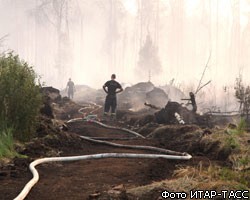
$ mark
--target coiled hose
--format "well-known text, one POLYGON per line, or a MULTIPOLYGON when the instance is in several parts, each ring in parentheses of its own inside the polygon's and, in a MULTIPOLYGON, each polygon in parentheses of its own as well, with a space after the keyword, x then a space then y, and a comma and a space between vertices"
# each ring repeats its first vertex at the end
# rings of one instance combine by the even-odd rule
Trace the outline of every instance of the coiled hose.
MULTIPOLYGON (((27 183, 23 189, 19 194, 14 200, 23 200, 28 194, 34 185, 38 182, 39 178, 39 174, 35 167, 40 164, 44 163, 53 162, 64 162, 82 160, 96 159, 109 158, 153 158, 151 159, 160 158, 169 159, 188 160, 193 157, 187 153, 176 152, 160 148, 148 146, 141 146, 125 145, 109 142, 98 140, 93 139, 89 137, 84 136, 80 136, 82 139, 93 142, 97 143, 101 143, 107 145, 124 148, 138 149, 156 151, 166 154, 146 154, 124 153, 107 153, 88 155, 77 156, 63 157, 56 157, 44 158, 38 159, 32 162, 29 166, 29 168, 33 176, 33 178, 27 183), (165 155, 170 153, 175 155, 165 155)), ((87 117, 85 119, 79 118, 68 121, 68 123, 82 120, 92 122, 100 125, 106 128, 115 129, 125 131, 134 135, 141 138, 145 138, 145 137, 135 132, 128 129, 120 128, 115 127, 107 125, 87 117)))

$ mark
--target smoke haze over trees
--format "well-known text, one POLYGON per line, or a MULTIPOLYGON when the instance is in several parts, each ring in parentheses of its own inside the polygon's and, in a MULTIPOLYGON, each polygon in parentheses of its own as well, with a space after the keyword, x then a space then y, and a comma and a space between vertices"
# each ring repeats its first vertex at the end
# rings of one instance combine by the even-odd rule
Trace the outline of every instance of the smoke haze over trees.
POLYGON ((233 85, 240 70, 245 74, 250 74, 250 0, 244 0, 121 0, 13 0, 0 0, 0 38, 8 34, 7 38, 1 43, 0 50, 12 49, 31 64, 42 78, 46 85, 52 85, 60 89, 64 88, 69 77, 77 84, 86 84, 99 89, 112 73, 116 73, 118 81, 132 83, 148 80, 148 71, 151 67, 151 81, 156 85, 164 85, 174 78, 177 86, 184 91, 196 87, 210 52, 211 56, 208 69, 203 81, 213 80, 209 90, 214 93, 226 86, 233 85), (147 66, 148 60, 150 56, 144 57, 145 47, 151 45, 153 63, 147 66), (144 73, 134 73, 139 69, 144 69, 144 73))

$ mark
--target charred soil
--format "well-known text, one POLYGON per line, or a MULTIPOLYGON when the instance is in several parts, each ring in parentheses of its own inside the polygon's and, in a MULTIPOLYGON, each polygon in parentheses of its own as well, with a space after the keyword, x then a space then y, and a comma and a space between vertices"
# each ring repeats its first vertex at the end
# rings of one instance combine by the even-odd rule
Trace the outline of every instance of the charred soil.
MULTIPOLYGON (((117 153, 121 152, 132 153, 153 153, 145 150, 135 150, 113 147, 102 144, 97 144, 81 139, 79 135, 102 138, 109 138, 113 142, 122 144, 139 145, 145 145, 159 147, 177 151, 186 151, 194 156, 188 161, 157 159, 143 159, 113 158, 93 160, 68 162, 59 162, 42 164, 37 167, 40 176, 40 180, 31 190, 26 199, 43 200, 68 199, 66 200, 98 199, 102 200, 109 199, 160 199, 161 189, 166 189, 168 188, 154 189, 149 191, 148 195, 137 196, 126 193, 127 191, 136 187, 144 186, 152 183, 168 179, 173 179, 173 173, 177 166, 196 166, 202 162, 204 166, 209 165, 211 159, 216 161, 217 156, 208 156, 202 147, 200 141, 204 134, 204 130, 195 125, 182 126, 176 125, 165 126, 153 124, 150 126, 146 123, 147 126, 134 128, 136 130, 140 130, 142 134, 151 136, 144 139, 136 138, 125 132, 120 130, 107 129, 91 122, 82 121, 78 121, 66 124, 66 120, 76 117, 83 117, 78 111, 83 106, 66 99, 63 103, 56 103, 52 104, 53 114, 53 118, 45 117, 41 118, 41 124, 38 130, 36 138, 23 146, 18 147, 18 152, 29 157, 27 158, 16 158, 11 161, 2 163, 0 167, 0 199, 7 200, 15 198, 20 192, 25 185, 32 177, 28 167, 30 162, 38 158, 60 156, 70 156, 85 155, 103 153, 117 153)), ((110 125, 128 127, 126 122, 117 121, 119 122, 108 122, 110 125)), ((88 113, 98 107, 93 106, 83 111, 88 113)), ((101 116, 102 110, 98 108, 94 114, 101 116)), ((127 117, 125 112, 122 117, 127 117)))

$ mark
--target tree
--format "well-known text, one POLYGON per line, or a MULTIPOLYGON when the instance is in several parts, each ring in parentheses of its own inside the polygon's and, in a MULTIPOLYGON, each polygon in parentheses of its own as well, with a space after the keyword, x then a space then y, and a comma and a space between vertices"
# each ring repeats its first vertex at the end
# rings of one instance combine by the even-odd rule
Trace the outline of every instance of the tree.
POLYGON ((34 130, 38 114, 40 110, 42 99, 40 91, 40 84, 36 85, 37 76, 32 67, 25 62, 20 60, 18 56, 11 53, 0 56, 0 132, 3 132, 8 129, 13 129, 14 138, 21 140, 26 140, 30 138, 34 130))
POLYGON ((0 48, 2 45, 5 40, 9 35, 7 35, 9 34, 5 35, 2 37, 0 37, 0 48))
POLYGON ((142 75, 146 77, 150 71, 151 76, 152 75, 158 75, 162 72, 162 68, 160 60, 158 54, 158 49, 155 47, 149 34, 148 34, 146 38, 146 40, 144 44, 140 50, 139 55, 139 59, 137 68, 138 74, 142 75))
POLYGON ((230 63, 232 68, 238 66, 239 66, 240 62, 240 41, 241 37, 240 24, 240 0, 233 0, 231 1, 232 15, 232 27, 231 34, 231 38, 230 58, 230 63))
POLYGON ((105 25, 105 37, 102 43, 102 51, 106 53, 105 57, 107 58, 107 63, 111 71, 112 71, 116 70, 117 66, 123 67, 124 63, 124 56, 127 43, 127 29, 126 20, 127 14, 125 10, 124 6, 121 0, 110 0, 102 1, 104 0, 100 0, 96 2, 98 3, 101 10, 100 10, 103 14, 102 16, 104 21, 103 21, 105 25))
POLYGON ((250 109, 250 86, 247 86, 245 87, 242 80, 242 76, 241 73, 237 79, 236 77, 235 92, 235 97, 239 100, 240 106, 240 111, 243 116, 245 114, 247 117, 248 120, 248 117, 250 109))
POLYGON ((184 66, 184 63, 182 62, 184 58, 184 38, 185 26, 184 28, 186 18, 185 15, 185 1, 179 0, 171 0, 169 2, 171 10, 170 9, 171 15, 170 17, 171 21, 171 27, 170 32, 168 44, 169 48, 168 57, 170 65, 180 70, 182 70, 184 66))
POLYGON ((50 24, 56 31, 56 35, 57 41, 56 40, 57 47, 56 51, 55 66, 58 70, 58 77, 60 80, 63 78, 65 83, 66 77, 71 74, 71 70, 70 66, 72 58, 70 38, 69 29, 69 19, 70 11, 73 12, 70 5, 74 3, 70 0, 40 0, 37 4, 35 9, 35 13, 36 19, 38 23, 45 23, 46 25, 50 24))

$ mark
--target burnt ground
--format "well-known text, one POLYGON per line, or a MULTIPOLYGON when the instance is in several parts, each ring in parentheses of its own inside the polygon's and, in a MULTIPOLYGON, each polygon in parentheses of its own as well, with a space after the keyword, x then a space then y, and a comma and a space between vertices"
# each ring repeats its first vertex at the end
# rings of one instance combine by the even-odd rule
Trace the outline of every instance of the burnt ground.
MULTIPOLYGON (((177 166, 195 166, 202 161, 204 165, 208 165, 210 161, 207 157, 201 150, 198 141, 192 144, 189 136, 182 137, 174 141, 173 138, 169 138, 169 143, 158 138, 161 131, 161 125, 152 125, 150 130, 154 130, 157 126, 159 130, 151 133, 151 137, 144 139, 135 138, 123 131, 107 129, 90 122, 74 122, 67 125, 67 130, 62 131, 54 126, 59 126, 67 121, 67 119, 83 116, 77 112, 81 105, 75 104, 66 104, 63 106, 54 107, 55 116, 53 120, 47 119, 48 123, 41 125, 37 138, 23 147, 19 147, 19 152, 28 156, 28 158, 17 158, 0 166, 0 200, 9 200, 15 198, 32 176, 28 168, 29 163, 35 159, 44 157, 59 156, 69 156, 84 155, 102 153, 126 152, 145 153, 153 153, 148 151, 140 150, 123 149, 89 142, 78 137, 78 135, 84 135, 94 137, 104 137, 113 138, 112 142, 124 144, 156 146, 178 151, 185 150, 194 156, 190 161, 183 161, 159 159, 141 159, 113 158, 94 160, 50 163, 42 164, 37 167, 40 176, 40 180, 32 189, 26 199, 39 200, 45 200, 64 199, 71 200, 99 199, 103 200, 108 199, 160 199, 160 191, 154 191, 146 197, 132 196, 126 193, 127 189, 145 185, 158 181, 168 179, 173 179, 172 175, 177 166)), ((181 135, 184 131, 195 131, 201 138, 204 131, 195 126, 187 126, 171 125, 173 126, 163 127, 164 131, 169 131, 174 130, 175 134, 181 135)), ((126 127, 126 123, 116 122, 108 122, 114 125, 126 127)), ((98 109, 94 114, 101 115, 103 109, 98 109)), ((143 128, 138 127, 134 130, 140 130, 143 135, 143 128)), ((88 112, 98 107, 94 106, 93 108, 84 110, 88 112)))

